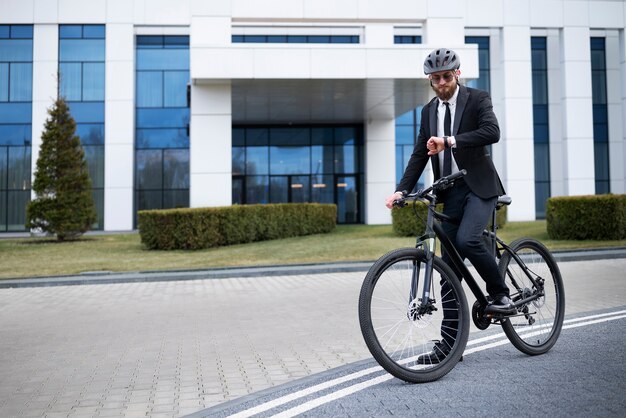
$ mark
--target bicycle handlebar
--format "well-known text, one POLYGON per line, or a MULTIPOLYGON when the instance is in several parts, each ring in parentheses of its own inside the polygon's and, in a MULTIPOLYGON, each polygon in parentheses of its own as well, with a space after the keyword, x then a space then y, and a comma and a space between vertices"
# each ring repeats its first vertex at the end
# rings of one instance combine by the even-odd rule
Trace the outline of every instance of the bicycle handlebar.
POLYGON ((466 175, 467 171, 463 169, 448 176, 440 178, 429 187, 425 189, 421 189, 414 193, 409 194, 405 191, 402 191, 402 197, 398 199, 394 200, 393 205, 400 207, 406 205, 406 200, 412 198, 424 198, 433 191, 443 190, 448 188, 452 186, 456 180, 466 175))

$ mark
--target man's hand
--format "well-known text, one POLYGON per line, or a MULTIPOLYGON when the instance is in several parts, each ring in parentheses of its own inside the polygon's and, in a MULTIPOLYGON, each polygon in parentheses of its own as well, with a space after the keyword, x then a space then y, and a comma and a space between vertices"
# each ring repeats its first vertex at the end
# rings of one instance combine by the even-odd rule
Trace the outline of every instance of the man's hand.
POLYGON ((438 137, 432 136, 434 137, 430 137, 430 138, 427 142, 428 155, 431 156, 437 154, 445 149, 444 139, 442 137, 438 137))
POLYGON ((402 193, 398 191, 391 195, 386 198, 386 207, 392 210, 394 201, 402 197, 402 193))

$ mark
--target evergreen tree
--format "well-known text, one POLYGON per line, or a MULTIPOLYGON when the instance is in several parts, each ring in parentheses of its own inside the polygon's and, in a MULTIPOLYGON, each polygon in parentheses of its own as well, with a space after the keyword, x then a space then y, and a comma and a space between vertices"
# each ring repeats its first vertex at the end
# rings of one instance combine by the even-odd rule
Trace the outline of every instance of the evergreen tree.
POLYGON ((59 98, 48 111, 49 117, 46 121, 40 151, 37 162, 33 188, 37 197, 27 205, 27 228, 39 228, 43 231, 55 235, 59 241, 74 239, 86 232, 96 220, 96 212, 91 190, 91 183, 79 136, 75 136, 76 124, 70 114, 67 104, 63 98, 59 98))

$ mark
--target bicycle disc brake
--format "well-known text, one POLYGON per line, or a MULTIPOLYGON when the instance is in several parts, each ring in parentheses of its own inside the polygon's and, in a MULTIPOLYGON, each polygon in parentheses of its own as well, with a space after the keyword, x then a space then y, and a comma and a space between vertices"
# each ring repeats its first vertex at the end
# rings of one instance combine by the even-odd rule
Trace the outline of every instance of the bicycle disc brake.
POLYGON ((437 309, 434 305, 436 300, 429 298, 427 303, 423 305, 421 297, 410 302, 408 308, 407 312, 407 316, 409 320, 416 321, 420 319, 426 315, 432 315, 432 312, 437 311, 437 309))

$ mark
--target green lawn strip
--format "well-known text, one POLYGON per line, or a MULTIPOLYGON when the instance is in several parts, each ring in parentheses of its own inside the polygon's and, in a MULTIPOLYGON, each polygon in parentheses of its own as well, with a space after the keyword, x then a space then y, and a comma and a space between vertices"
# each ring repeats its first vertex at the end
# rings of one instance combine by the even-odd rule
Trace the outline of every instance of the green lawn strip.
MULTIPOLYGON (((415 245, 415 238, 394 236, 390 225, 375 226, 361 225, 340 225, 331 233, 238 245, 195 251, 149 251, 142 246, 138 234, 89 235, 76 242, 57 243, 50 239, 36 238, 0 239, 0 278, 10 278, 67 275, 89 272, 108 271, 116 272, 170 270, 188 270, 227 267, 319 263, 374 260, 390 250, 400 247, 411 247, 415 245)), ((549 240, 545 231, 545 221, 509 223, 498 233, 507 243, 520 236, 533 237, 543 242, 552 250, 593 248, 626 246, 626 241, 559 241, 549 240)))

